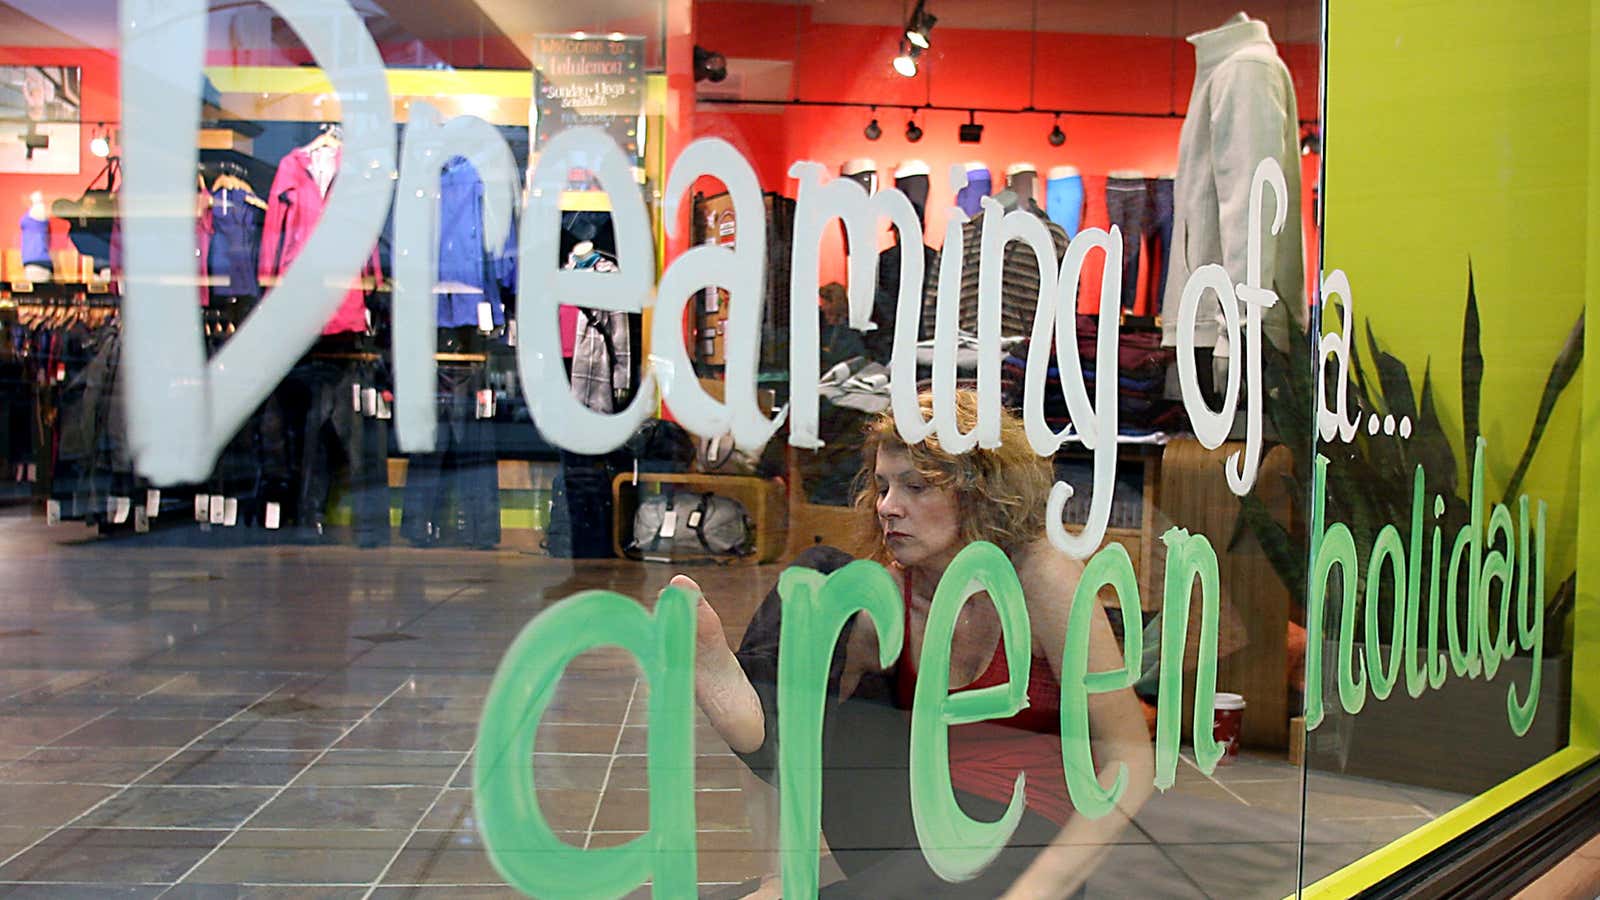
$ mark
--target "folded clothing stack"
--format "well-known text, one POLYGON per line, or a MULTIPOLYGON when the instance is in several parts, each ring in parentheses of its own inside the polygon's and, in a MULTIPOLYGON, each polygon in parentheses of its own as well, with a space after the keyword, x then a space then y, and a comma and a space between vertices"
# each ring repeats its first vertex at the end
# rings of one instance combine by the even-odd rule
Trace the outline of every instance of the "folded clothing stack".
MULTIPOLYGON (((1120 334, 1117 361, 1119 433, 1125 436, 1138 436, 1182 430, 1185 422, 1181 405, 1163 397, 1166 374, 1175 357, 1173 349, 1160 347, 1160 333, 1153 331, 1129 331, 1120 334)), ((1004 362, 1002 372, 1004 401, 1009 408, 1021 410, 1023 404, 1026 366, 1029 350, 1028 341, 1015 345, 1004 362)), ((1085 386, 1093 398, 1098 370, 1097 318, 1080 314, 1077 318, 1077 339, 1085 386)), ((1044 410, 1046 420, 1058 430, 1071 421, 1062 390, 1060 368, 1053 364, 1047 371, 1044 410)))

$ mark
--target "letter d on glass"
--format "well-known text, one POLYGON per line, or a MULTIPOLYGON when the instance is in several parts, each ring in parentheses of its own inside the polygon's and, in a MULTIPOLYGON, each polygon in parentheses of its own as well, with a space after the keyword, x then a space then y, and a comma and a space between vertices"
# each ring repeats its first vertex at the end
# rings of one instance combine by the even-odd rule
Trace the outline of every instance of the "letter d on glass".
POLYGON ((390 97, 381 58, 361 21, 347 4, 300 0, 265 0, 305 42, 335 88, 345 127, 340 176, 332 187, 324 217, 276 288, 210 362, 206 360, 197 295, 194 208, 196 151, 173 152, 197 146, 207 5, 199 0, 126 0, 120 7, 124 182, 122 193, 126 264, 123 312, 130 448, 138 472, 159 485, 200 481, 207 476, 219 451, 316 338, 337 307, 380 233, 392 188, 395 137, 390 97))

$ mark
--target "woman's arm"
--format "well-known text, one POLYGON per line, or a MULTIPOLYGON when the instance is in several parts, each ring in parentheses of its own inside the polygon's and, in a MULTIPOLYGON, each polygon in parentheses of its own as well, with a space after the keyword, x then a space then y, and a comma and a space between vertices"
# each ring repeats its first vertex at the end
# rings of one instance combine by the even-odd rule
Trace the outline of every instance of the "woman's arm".
MULTIPOLYGON (((1091 736, 1100 768, 1114 775, 1118 762, 1128 765, 1127 787, 1113 811, 1094 821, 1076 814, 1009 889, 1008 897, 1042 898, 1067 896, 1084 883, 1120 832, 1153 792, 1153 751, 1142 710, 1130 687, 1114 692, 1089 695, 1088 702, 1091 736)), ((1023 558, 1019 573, 1027 599, 1035 644, 1047 657, 1052 673, 1060 677, 1071 604, 1083 566, 1041 541, 1023 558)), ((1090 614, 1089 672, 1121 669, 1125 658, 1097 598, 1085 598, 1096 605, 1090 614)))

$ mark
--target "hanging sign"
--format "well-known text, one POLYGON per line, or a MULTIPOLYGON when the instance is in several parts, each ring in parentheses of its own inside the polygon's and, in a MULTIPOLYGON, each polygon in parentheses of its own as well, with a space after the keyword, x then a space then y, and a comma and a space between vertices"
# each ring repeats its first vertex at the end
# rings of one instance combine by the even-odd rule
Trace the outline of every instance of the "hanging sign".
POLYGON ((535 37, 532 51, 534 98, 530 114, 535 152, 542 150, 555 135, 576 126, 596 126, 606 132, 638 167, 643 161, 641 124, 645 93, 643 38, 614 34, 607 36, 547 35, 535 37))

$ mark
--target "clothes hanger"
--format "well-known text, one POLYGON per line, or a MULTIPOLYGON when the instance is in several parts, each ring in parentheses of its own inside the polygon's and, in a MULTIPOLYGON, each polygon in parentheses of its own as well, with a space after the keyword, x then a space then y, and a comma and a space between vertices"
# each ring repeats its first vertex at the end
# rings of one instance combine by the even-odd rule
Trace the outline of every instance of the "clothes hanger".
POLYGON ((304 148, 310 151, 325 147, 339 148, 342 144, 342 126, 336 123, 329 123, 322 126, 322 131, 304 148))

